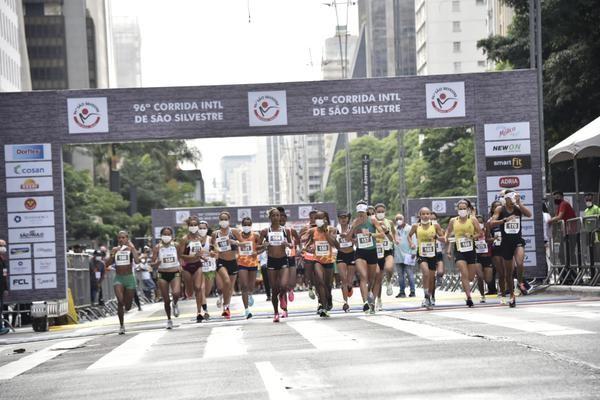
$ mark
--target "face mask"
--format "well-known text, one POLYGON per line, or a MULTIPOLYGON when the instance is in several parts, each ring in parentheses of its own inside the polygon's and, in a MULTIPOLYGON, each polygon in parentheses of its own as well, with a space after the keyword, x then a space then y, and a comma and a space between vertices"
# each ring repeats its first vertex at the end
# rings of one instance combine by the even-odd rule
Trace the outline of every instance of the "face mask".
POLYGON ((242 226, 242 231, 247 234, 251 232, 251 228, 253 227, 250 226, 242 226))
POLYGON ((315 220, 315 222, 317 226, 317 227, 321 227, 324 226, 324 222, 325 223, 323 219, 319 219, 315 220))
POLYGON ((404 221, 401 219, 400 219, 396 221, 397 226, 401 226, 402 225, 404 221))
POLYGON ((5 246, 0 246, 0 252, 1 254, 6 253, 7 249, 5 246))
POLYGON ((172 237, 171 236, 163 235, 165 236, 161 236, 161 240, 165 243, 169 243, 172 239, 172 237))
POLYGON ((483 230, 484 228, 484 224, 481 224, 480 222, 480 229, 483 230))
POLYGON ((593 204, 592 201, 586 201, 586 207, 592 207, 593 204))
POLYGON ((227 220, 223 220, 219 221, 219 226, 222 228, 227 228, 229 225, 229 221, 227 220))
POLYGON ((554 204, 559 205, 561 203, 561 199, 554 199, 554 204))
POLYGON ((189 229, 189 232, 194 234, 198 232, 199 228, 198 226, 191 226, 187 229, 189 229))
POLYGON ((376 217, 378 220, 383 220, 385 217, 385 213, 378 213, 377 212, 376 217))
POLYGON ((458 210, 458 215, 463 218, 467 216, 468 214, 468 210, 464 209, 460 209, 462 210, 458 210))
POLYGON ((506 205, 506 201, 505 198, 500 198, 499 201, 502 206, 505 206, 506 205))
POLYGON ((206 229, 199 229, 198 234, 199 232, 199 235, 203 237, 207 235, 208 230, 206 229))

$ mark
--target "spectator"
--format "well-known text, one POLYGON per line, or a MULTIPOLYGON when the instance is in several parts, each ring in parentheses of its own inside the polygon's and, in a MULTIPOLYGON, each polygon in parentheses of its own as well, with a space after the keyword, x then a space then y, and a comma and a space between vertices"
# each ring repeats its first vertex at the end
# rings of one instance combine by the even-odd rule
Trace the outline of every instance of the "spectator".
POLYGON ((559 191, 555 191, 553 194, 556 213, 554 217, 552 217, 548 223, 551 224, 562 219, 566 223, 569 219, 576 218, 576 215, 570 203, 564 200, 564 196, 563 192, 559 191))
POLYGON ((143 293, 148 301, 151 302, 153 299, 153 294, 156 287, 155 283, 152 278, 150 271, 152 271, 152 267, 147 263, 148 259, 146 254, 142 253, 140 256, 140 263, 136 265, 136 277, 138 281, 138 287, 141 283, 143 293))
POLYGON ((92 305, 96 303, 96 294, 98 297, 97 304, 103 305, 103 297, 101 284, 104 277, 105 272, 105 268, 103 259, 102 254, 98 249, 94 253, 89 265, 90 278, 91 300, 92 305))
POLYGON ((593 195, 590 193, 586 193, 584 197, 586 207, 584 211, 584 216, 596 216, 600 215, 600 208, 599 206, 594 204, 593 201, 593 195))
MULTIPOLYGON (((396 226, 396 233, 394 251, 394 260, 398 277, 400 291, 396 298, 401 298, 406 297, 405 291, 406 285, 405 276, 408 275, 409 285, 410 290, 409 297, 415 297, 415 253, 411 248, 408 241, 408 234, 411 229, 411 225, 407 224, 402 214, 397 214, 395 218, 396 226)), ((416 241, 416 237, 412 240, 416 241)))

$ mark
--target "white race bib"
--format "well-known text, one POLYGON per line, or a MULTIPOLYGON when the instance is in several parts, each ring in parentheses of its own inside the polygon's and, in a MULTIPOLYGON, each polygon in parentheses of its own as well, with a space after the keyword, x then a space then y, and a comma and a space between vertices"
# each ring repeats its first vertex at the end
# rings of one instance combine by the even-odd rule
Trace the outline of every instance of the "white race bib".
POLYGON ((231 251, 231 246, 229 242, 229 237, 225 236, 223 237, 217 237, 216 240, 216 244, 219 252, 222 252, 231 251))
POLYGON ((435 243, 433 242, 424 242, 420 243, 419 253, 421 257, 430 258, 435 257, 435 243))
POLYGON ((128 250, 120 250, 115 253, 115 264, 118 266, 125 266, 130 265, 130 260, 131 252, 128 250))
POLYGON ((494 234, 494 240, 493 244, 495 247, 499 247, 501 246, 502 238, 502 232, 500 231, 496 231, 494 234))
POLYGON ((340 236, 339 238, 339 242, 340 248, 349 248, 353 246, 353 245, 352 241, 347 241, 344 237, 340 236))
POLYGON ((203 261, 202 271, 205 272, 209 272, 216 271, 216 259, 211 257, 204 262, 203 261))
POLYGON ((315 255, 320 257, 329 256, 330 254, 330 246, 328 242, 326 241, 315 241, 315 255))
POLYGON ((100 271, 96 271, 95 273, 95 277, 98 281, 101 277, 101 273, 100 271))
POLYGON ((366 234, 360 233, 356 235, 357 239, 358 247, 359 249, 363 249, 368 248, 372 246, 372 238, 370 234, 366 234))
POLYGON ((386 238, 383 242, 383 246, 384 250, 388 251, 392 249, 392 243, 386 238))
POLYGON ((521 224, 519 218, 513 220, 505 222, 504 227, 504 231, 508 234, 517 234, 520 232, 520 228, 521 224))
POLYGON ((484 254, 488 252, 488 246, 486 241, 484 240, 476 240, 475 243, 476 253, 479 254, 484 254))
POLYGON ((179 266, 177 255, 177 249, 173 246, 168 247, 161 247, 159 251, 159 258, 161 262, 158 269, 167 269, 174 268, 179 266))
POLYGON ((457 249, 461 252, 468 252, 473 250, 473 240, 469 238, 461 238, 456 241, 457 247, 457 249))
POLYGON ((239 254, 242 256, 252 256, 253 254, 253 243, 251 242, 240 242, 239 245, 239 254))
POLYGON ((442 242, 438 241, 436 241, 436 251, 439 253, 443 253, 443 246, 442 242))
POLYGON ((272 232, 268 232, 268 241, 270 246, 278 246, 282 245, 284 241, 284 237, 283 232, 279 231, 270 231, 272 232))
POLYGON ((190 242, 189 241, 188 246, 190 250, 189 254, 190 256, 194 256, 199 252, 200 252, 202 246, 200 242, 198 241, 193 241, 195 242, 190 242))
POLYGON ((377 258, 380 259, 384 258, 384 247, 383 243, 376 243, 376 246, 377 258))

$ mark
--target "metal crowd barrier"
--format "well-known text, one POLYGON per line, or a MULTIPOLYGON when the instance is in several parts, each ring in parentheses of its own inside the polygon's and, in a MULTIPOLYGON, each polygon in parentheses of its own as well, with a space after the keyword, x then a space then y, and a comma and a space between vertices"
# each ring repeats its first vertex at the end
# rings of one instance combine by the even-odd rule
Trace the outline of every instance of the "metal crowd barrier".
POLYGON ((598 216, 572 218, 565 223, 561 220, 552 224, 552 233, 551 237, 548 275, 544 283, 558 285, 583 285, 596 286, 600 284, 600 220, 598 216))

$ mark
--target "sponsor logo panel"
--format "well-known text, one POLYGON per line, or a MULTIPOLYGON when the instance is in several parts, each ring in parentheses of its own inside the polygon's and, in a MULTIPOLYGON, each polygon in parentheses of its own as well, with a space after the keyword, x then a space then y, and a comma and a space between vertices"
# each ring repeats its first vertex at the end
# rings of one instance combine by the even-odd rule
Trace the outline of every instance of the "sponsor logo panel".
POLYGON ((43 144, 21 144, 5 145, 5 162, 24 161, 35 161, 50 160, 52 159, 51 148, 51 144, 47 143, 43 144))
POLYGON ((535 236, 526 236, 522 238, 524 239, 526 244, 525 247, 525 251, 528 251, 535 252, 536 247, 535 242, 535 236))
POLYGON ((49 227, 47 228, 34 228, 12 229, 8 230, 10 243, 21 243, 42 242, 55 241, 55 227, 49 227))
POLYGON ((527 251, 525 252, 524 265, 526 267, 531 267, 536 266, 536 253, 534 252, 528 252, 527 251))
POLYGON ((287 112, 287 102, 286 91, 262 91, 260 92, 248 92, 249 126, 269 126, 288 125, 287 112))
POLYGON ((38 275, 35 275, 35 288, 38 289, 52 289, 57 288, 57 275, 55 274, 42 274, 38 275))
POLYGON ((186 221, 190 216, 190 211, 176 211, 176 223, 179 224, 184 224, 186 221))
POLYGON ((466 115, 465 106, 466 101, 465 95, 464 82, 447 82, 443 83, 430 83, 426 84, 426 111, 427 119, 458 117, 463 117, 466 115))
POLYGON ((6 189, 7 193, 32 192, 38 192, 53 191, 53 186, 52 177, 29 177, 25 178, 6 178, 6 189))
POLYGON ((529 122, 514 122, 512 123, 484 124, 484 129, 485 141, 517 140, 522 139, 530 139, 530 126, 529 122))
POLYGON ((51 161, 42 161, 38 162, 28 162, 6 163, 5 166, 6 177, 27 177, 48 176, 52 176, 52 165, 51 161))
POLYGON ((18 245, 9 245, 8 248, 9 259, 14 260, 14 259, 18 259, 31 258, 32 254, 31 249, 31 245, 29 244, 22 244, 18 245))
MULTIPOLYGON (((528 206, 532 204, 533 204, 533 191, 531 190, 517 190, 521 197, 521 199, 522 203, 526 205, 531 209, 532 208, 528 206)), ((487 192, 487 198, 488 202, 487 204, 491 205, 492 202, 501 198, 499 191, 495 191, 493 192, 487 192)))
POLYGON ((528 140, 512 140, 510 141, 488 142, 485 143, 485 155, 491 157, 499 156, 518 155, 531 155, 531 142, 528 140))
POLYGON ((109 132, 107 98, 105 97, 96 97, 94 98, 71 98, 67 99, 68 118, 68 130, 70 134, 93 133, 100 133, 109 132))
POLYGON ((30 213, 10 213, 7 215, 9 228, 30 227, 54 226, 55 222, 54 216, 54 212, 32 212, 30 213))
POLYGON ((32 263, 31 259, 24 259, 22 260, 10 260, 9 265, 9 275, 17 275, 32 274, 32 263))
POLYGON ((531 156, 528 155, 524 156, 515 155, 513 156, 490 157, 486 157, 486 168, 488 171, 509 170, 514 170, 531 169, 531 156))
POLYGON ((34 271, 36 274, 45 273, 56 273, 56 258, 35 258, 34 261, 34 271))
POLYGON ((7 198, 7 212, 23 212, 46 211, 54 211, 54 196, 32 196, 30 197, 25 197, 7 198))
POLYGON ((56 243, 53 242, 49 243, 35 243, 33 246, 33 253, 35 257, 55 257, 56 255, 56 249, 55 244, 56 243))
POLYGON ((33 288, 32 281, 32 275, 9 275, 9 284, 10 290, 16 291, 21 290, 30 290, 33 288))
POLYGON ((532 189, 532 174, 526 175, 512 175, 490 176, 486 177, 487 189, 489 191, 499 191, 505 189, 511 189, 519 191, 523 189, 532 189))
POLYGON ((522 222, 522 236, 534 236, 535 234, 534 221, 532 220, 526 220, 522 222))

